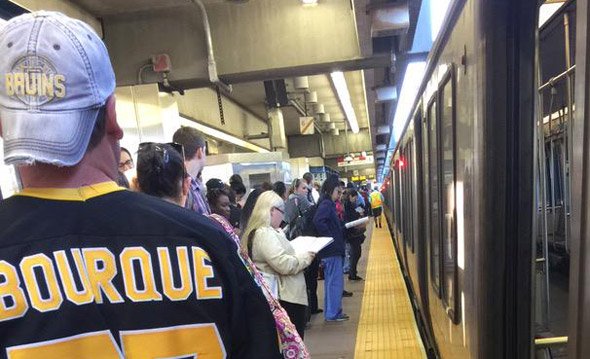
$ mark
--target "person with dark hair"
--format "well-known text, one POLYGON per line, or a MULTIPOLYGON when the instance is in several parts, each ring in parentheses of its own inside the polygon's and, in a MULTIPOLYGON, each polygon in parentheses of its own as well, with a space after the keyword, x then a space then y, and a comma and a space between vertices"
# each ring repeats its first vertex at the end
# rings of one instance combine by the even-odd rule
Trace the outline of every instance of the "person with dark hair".
POLYGON ((232 182, 234 183, 230 183, 230 185, 231 189, 235 192, 236 198, 235 202, 238 207, 242 208, 245 203, 247 198, 246 193, 246 188, 244 184, 240 182, 232 182))
POLYGON ((186 201, 190 183, 184 167, 184 162, 181 154, 182 150, 175 149, 171 144, 147 143, 142 143, 138 148, 136 187, 139 191, 162 199, 178 205, 183 206, 186 201))
MULTIPOLYGON (((0 134, 4 141, 4 162, 16 166, 24 188, 18 194, 0 202, 0 256, 1 260, 0 343, 4 357, 21 358, 128 358, 132 357, 171 358, 193 357, 199 352, 215 358, 281 358, 275 322, 265 297, 227 240, 227 234, 205 218, 152 196, 124 190, 115 183, 123 131, 118 123, 114 96, 116 80, 106 47, 101 39, 88 24, 56 12, 39 11, 14 17, 4 24, 0 36, 0 72, 5 83, 0 88, 0 134), (21 85, 10 86, 20 75, 21 85)), ((170 148, 163 146, 153 152, 163 174, 175 158, 170 148)))
POLYGON ((227 193, 230 201, 230 217, 229 221, 234 228, 239 237, 241 233, 240 228, 240 221, 242 210, 238 205, 236 201, 236 195, 233 189, 228 185, 224 183, 224 189, 227 193))
POLYGON ((272 190, 276 193, 285 201, 288 199, 289 192, 288 194, 287 188, 284 182, 280 181, 276 181, 272 186, 273 187, 272 190))
POLYGON ((230 186, 238 183, 243 184, 243 180, 241 176, 238 174, 234 174, 229 178, 229 182, 230 186))
POLYGON ((267 181, 265 181, 260 184, 260 185, 256 186, 261 189, 264 193, 264 191, 269 191, 273 190, 273 187, 271 183, 267 181))
MULTIPOLYGON (((206 186, 207 194, 211 191, 215 189, 225 189, 225 184, 220 179, 216 178, 211 178, 206 182, 206 186)), ((210 209, 211 207, 211 203, 209 201, 209 203, 210 209)), ((213 210, 211 209, 211 210, 213 214, 213 210)))
POLYGON ((223 187, 216 187, 208 190, 207 195, 207 199, 212 213, 222 217, 229 222, 231 211, 229 196, 223 187))
MULTIPOLYGON (((365 226, 358 226, 346 229, 345 235, 347 243, 350 245, 350 261, 349 274, 348 276, 349 280, 357 281, 362 279, 357 272, 357 265, 362 253, 362 249, 361 246, 365 239, 365 226)), ((345 222, 347 223, 361 218, 361 214, 357 202, 358 192, 354 189, 348 189, 346 199, 344 202, 345 212, 345 222)))
POLYGON ((119 161, 118 170, 117 184, 122 187, 126 188, 130 188, 129 181, 124 173, 133 167, 133 159, 130 152, 125 148, 121 147, 120 157, 119 161))
POLYGON ((130 152, 124 147, 120 147, 121 152, 119 162, 119 166, 118 164, 119 171, 123 173, 133 168, 134 165, 132 156, 130 152))
POLYGON ((331 237, 335 240, 318 253, 324 268, 324 284, 325 288, 324 293, 324 317, 326 321, 345 321, 350 317, 342 312, 342 297, 344 289, 343 272, 343 260, 345 252, 344 230, 343 225, 337 215, 335 202, 340 196, 342 192, 338 178, 335 174, 327 178, 321 189, 321 198, 313 221, 319 236, 331 237))
POLYGON ((202 134, 194 128, 186 126, 182 126, 173 134, 173 142, 181 144, 184 149, 184 159, 186 168, 191 180, 191 186, 185 207, 203 215, 210 215, 210 210, 202 192, 202 185, 197 180, 199 174, 205 166, 206 156, 206 143, 202 134))

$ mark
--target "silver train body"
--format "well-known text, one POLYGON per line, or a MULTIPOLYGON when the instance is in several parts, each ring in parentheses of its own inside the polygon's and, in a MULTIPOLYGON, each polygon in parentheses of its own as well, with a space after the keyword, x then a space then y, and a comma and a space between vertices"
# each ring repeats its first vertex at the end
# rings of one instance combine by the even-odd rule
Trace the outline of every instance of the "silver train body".
POLYGON ((385 192, 386 214, 424 338, 429 356, 445 358, 534 358, 534 247, 532 239, 536 237, 536 196, 534 175, 536 170, 535 121, 537 101, 535 61, 537 20, 537 4, 533 1, 465 0, 453 2, 448 17, 428 59, 427 69, 407 125, 397 143, 385 192))

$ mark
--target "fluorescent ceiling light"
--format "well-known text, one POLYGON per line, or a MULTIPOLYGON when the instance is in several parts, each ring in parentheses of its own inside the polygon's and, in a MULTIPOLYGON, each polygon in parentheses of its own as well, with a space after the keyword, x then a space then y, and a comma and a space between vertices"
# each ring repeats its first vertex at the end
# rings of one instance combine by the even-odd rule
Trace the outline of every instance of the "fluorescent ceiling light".
POLYGON ((544 4, 540 6, 539 13, 539 22, 538 26, 540 27, 556 12, 565 4, 565 0, 564 2, 558 3, 554 3, 544 4))
POLYGON ((439 33, 447 13, 451 0, 430 0, 431 29, 432 42, 436 41, 437 37, 439 33))
POLYGON ((302 2, 304 6, 317 5, 318 1, 319 0, 301 0, 301 2, 302 2))
POLYGON ((395 86, 381 86, 383 87, 379 87, 375 88, 376 96, 376 102, 381 102, 395 100, 397 99, 397 90, 395 86))
POLYGON ((342 71, 331 72, 331 78, 344 111, 350 127, 353 133, 359 133, 359 127, 355 112, 352 104, 346 81, 344 75, 342 71))
POLYGON ((392 148, 398 141, 407 122, 423 78, 426 66, 426 62, 410 62, 407 66, 400 94, 399 100, 396 107, 392 128, 393 141, 390 142, 392 148))
POLYGON ((255 152, 262 153, 269 153, 270 151, 264 148, 231 135, 221 131, 213 128, 190 120, 180 116, 181 121, 181 125, 186 126, 192 127, 198 130, 204 134, 218 139, 250 150, 255 152))

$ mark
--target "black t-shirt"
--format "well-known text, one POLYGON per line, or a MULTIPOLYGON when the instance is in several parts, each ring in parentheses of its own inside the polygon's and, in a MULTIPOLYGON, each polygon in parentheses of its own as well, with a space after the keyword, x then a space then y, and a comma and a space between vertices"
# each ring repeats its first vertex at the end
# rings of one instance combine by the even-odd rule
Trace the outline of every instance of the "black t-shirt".
POLYGON ((207 218, 152 197, 127 191, 116 191, 81 201, 52 200, 23 196, 9 198, 0 204, 0 334, 1 358, 112 358, 129 357, 150 358, 175 357, 222 358, 281 358, 274 321, 265 298, 241 262, 225 233, 211 224, 207 218))

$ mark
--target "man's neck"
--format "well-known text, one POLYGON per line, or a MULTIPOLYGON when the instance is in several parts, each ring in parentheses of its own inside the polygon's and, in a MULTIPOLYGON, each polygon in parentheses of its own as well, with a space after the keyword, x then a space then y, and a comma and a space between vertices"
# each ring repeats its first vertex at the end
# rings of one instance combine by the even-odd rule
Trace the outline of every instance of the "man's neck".
MULTIPOLYGON (((60 167, 43 163, 39 163, 29 166, 23 166, 19 167, 19 171, 22 183, 24 188, 77 188, 109 181, 116 181, 118 173, 116 168, 117 160, 114 155, 115 149, 110 146, 106 140, 99 144, 96 148, 86 153, 82 159, 77 165, 69 167, 60 167)), ((118 145, 116 149, 118 152, 118 145)))
POLYGON ((89 168, 86 166, 62 167, 58 167, 45 164, 38 164, 31 166, 24 166, 19 168, 22 182, 24 188, 77 188, 114 180, 105 173, 94 168, 89 168))

